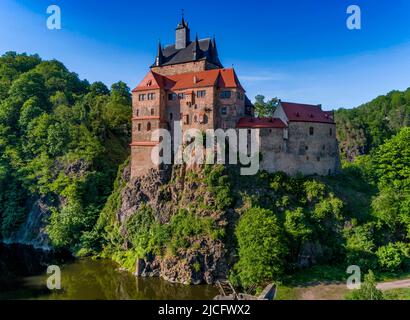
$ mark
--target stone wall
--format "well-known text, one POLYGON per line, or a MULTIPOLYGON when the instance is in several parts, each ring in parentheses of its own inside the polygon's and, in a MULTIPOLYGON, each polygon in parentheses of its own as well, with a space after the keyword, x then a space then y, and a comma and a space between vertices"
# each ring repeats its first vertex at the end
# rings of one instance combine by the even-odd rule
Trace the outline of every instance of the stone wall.
POLYGON ((339 168, 338 146, 335 136, 335 124, 302 122, 289 122, 288 139, 283 139, 283 133, 284 129, 262 129, 260 136, 260 150, 262 154, 261 169, 271 172, 278 171, 282 171, 288 174, 294 175, 299 172, 305 175, 310 175, 314 174, 323 175, 334 174, 339 168), (310 128, 313 128, 313 134, 311 134, 310 128))
POLYGON ((168 76, 177 74, 181 74, 194 72, 205 71, 207 67, 205 60, 201 60, 203 61, 197 61, 185 63, 176 64, 167 66, 156 67, 152 67, 151 69, 152 71, 161 75, 168 76))

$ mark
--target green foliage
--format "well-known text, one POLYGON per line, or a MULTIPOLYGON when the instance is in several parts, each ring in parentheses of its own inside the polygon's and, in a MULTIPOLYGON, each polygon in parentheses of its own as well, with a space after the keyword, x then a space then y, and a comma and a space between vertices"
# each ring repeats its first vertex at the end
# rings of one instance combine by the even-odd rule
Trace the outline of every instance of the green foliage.
POLYGON ((337 127, 337 134, 342 154, 345 159, 352 160, 358 155, 367 154, 373 149, 379 146, 398 132, 401 128, 410 126, 410 101, 408 98, 410 94, 410 88, 403 92, 393 91, 384 96, 380 96, 366 104, 353 109, 340 109, 335 112, 335 116, 337 127))
POLYGON ((144 204, 143 204, 136 213, 130 216, 127 220, 125 226, 127 235, 126 239, 130 242, 135 250, 140 253, 140 257, 144 257, 146 253, 150 239, 151 234, 150 234, 152 226, 155 220, 151 208, 144 204))
POLYGON ((379 247, 376 253, 380 267, 382 268, 382 270, 394 271, 401 267, 405 265, 408 266, 410 255, 410 245, 402 242, 397 242, 395 243, 390 243, 384 246, 379 247))
POLYGON ((257 95, 255 98, 254 106, 255 108, 255 112, 258 117, 272 117, 275 110, 278 104, 278 100, 277 98, 273 98, 265 102, 265 97, 262 95, 257 95))
POLYGON ((284 225, 286 232, 290 234, 293 238, 297 239, 306 240, 312 232, 312 228, 307 220, 307 218, 302 208, 299 207, 292 211, 288 209, 285 213, 285 220, 284 225))
POLYGON ((354 290, 354 291, 347 295, 346 299, 351 300, 382 300, 384 299, 383 294, 381 291, 376 288, 376 280, 374 274, 370 269, 367 275, 365 275, 364 281, 359 289, 354 290))
POLYGON ((215 204, 216 208, 220 210, 224 210, 231 206, 233 202, 233 198, 231 192, 231 187, 229 177, 225 172, 225 167, 222 165, 214 165, 216 166, 207 165, 205 168, 205 172, 206 182, 211 191, 214 195, 215 199, 215 204))
POLYGON ((376 268, 376 258, 374 252, 375 248, 374 235, 374 228, 375 228, 373 223, 368 223, 363 225, 355 226, 352 228, 345 231, 346 241, 346 253, 347 263, 351 265, 359 265, 363 269, 376 268))
POLYGON ((246 287, 254 283, 259 284, 264 282, 277 280, 282 276, 284 268, 284 257, 286 248, 283 242, 283 237, 281 228, 277 218, 271 211, 259 208, 250 208, 240 219, 236 231, 239 248, 239 262, 234 266, 242 285, 246 287))
POLYGON ((96 83, 90 86, 87 81, 81 81, 75 73, 69 72, 63 64, 57 61, 43 61, 37 56, 21 55, 11 52, 0 57, 0 187, 1 237, 9 237, 17 230, 26 217, 26 213, 34 201, 41 196, 48 199, 57 199, 57 207, 53 209, 47 230, 53 243, 59 247, 63 246, 75 250, 80 247, 83 240, 89 246, 93 245, 98 246, 93 231, 99 212, 111 191, 117 168, 125 159, 130 125, 129 121, 131 109, 129 89, 121 82, 113 85, 112 93, 101 83, 96 83))

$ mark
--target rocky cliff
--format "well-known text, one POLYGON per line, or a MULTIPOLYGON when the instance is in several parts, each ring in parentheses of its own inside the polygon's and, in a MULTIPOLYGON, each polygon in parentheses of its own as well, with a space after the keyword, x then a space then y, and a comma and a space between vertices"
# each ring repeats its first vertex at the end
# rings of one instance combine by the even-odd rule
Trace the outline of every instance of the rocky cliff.
MULTIPOLYGON (((203 219, 211 224, 215 230, 225 230, 228 225, 229 217, 235 213, 228 210, 218 209, 215 194, 207 183, 204 174, 204 168, 197 167, 188 169, 184 166, 172 166, 160 171, 152 170, 144 176, 130 180, 130 167, 126 166, 122 172, 121 177, 119 202, 115 213, 113 233, 118 232, 123 240, 120 251, 132 251, 132 245, 128 239, 130 232, 127 228, 127 222, 144 206, 151 207, 155 222, 161 226, 172 225, 172 218, 182 211, 192 215, 193 219, 203 219)), ((231 261, 233 253, 226 244, 226 236, 220 237, 211 236, 210 232, 201 234, 192 232, 182 239, 174 239, 179 236, 175 234, 169 235, 169 241, 176 241, 183 240, 184 244, 175 248, 171 253, 166 243, 158 253, 149 252, 143 256, 132 256, 136 260, 127 266, 138 275, 145 276, 159 276, 168 281, 190 284, 213 283, 219 278, 225 278, 231 261)))

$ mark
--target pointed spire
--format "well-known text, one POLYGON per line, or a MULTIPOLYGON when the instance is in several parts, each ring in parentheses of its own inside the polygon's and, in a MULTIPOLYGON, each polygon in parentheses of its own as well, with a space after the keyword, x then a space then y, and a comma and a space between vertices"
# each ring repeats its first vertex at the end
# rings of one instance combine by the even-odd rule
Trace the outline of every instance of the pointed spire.
POLYGON ((199 58, 200 50, 199 42, 198 38, 198 34, 196 34, 195 43, 193 47, 193 59, 196 60, 199 58))
POLYGON ((213 38, 211 42, 211 49, 210 47, 211 53, 211 58, 210 56, 212 63, 213 63, 218 66, 222 67, 222 65, 219 59, 218 53, 215 36, 213 36, 213 38))
POLYGON ((184 15, 184 9, 181 9, 182 13, 181 16, 181 20, 177 27, 178 28, 188 28, 188 24, 185 20, 184 15))
POLYGON ((216 43, 216 39, 214 35, 212 40, 213 54, 213 58, 217 58, 218 57, 218 53, 216 43))
POLYGON ((182 13, 182 15, 181 22, 182 26, 187 27, 187 25, 184 19, 184 9, 181 9, 182 13))
POLYGON ((158 42, 158 48, 157 55, 155 61, 155 65, 158 66, 162 65, 163 61, 163 55, 162 48, 160 40, 158 42))

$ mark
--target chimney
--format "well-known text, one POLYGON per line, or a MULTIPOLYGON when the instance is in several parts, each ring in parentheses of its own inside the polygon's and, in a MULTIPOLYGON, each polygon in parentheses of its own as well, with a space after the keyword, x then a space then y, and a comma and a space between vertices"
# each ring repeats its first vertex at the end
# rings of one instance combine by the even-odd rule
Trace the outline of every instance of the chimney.
POLYGON ((322 109, 322 104, 318 104, 317 106, 318 106, 321 111, 322 109))
POLYGON ((195 85, 198 81, 198 79, 196 75, 195 74, 193 78, 193 82, 195 85))

